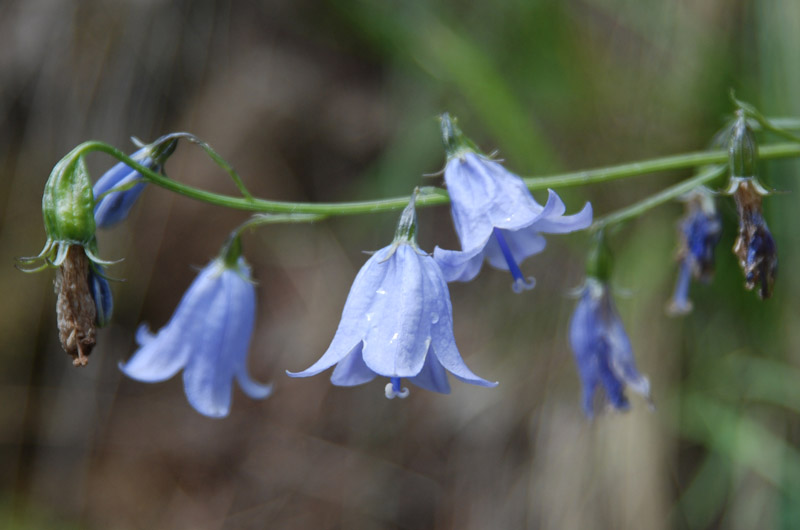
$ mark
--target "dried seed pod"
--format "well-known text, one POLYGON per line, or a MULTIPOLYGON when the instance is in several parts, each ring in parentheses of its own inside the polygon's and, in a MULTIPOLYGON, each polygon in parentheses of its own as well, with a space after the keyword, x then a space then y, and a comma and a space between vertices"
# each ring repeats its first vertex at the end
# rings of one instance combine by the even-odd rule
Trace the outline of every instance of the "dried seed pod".
POLYGON ((88 356, 96 344, 96 308, 89 284, 89 260, 82 246, 78 245, 70 245, 65 259, 57 271, 55 282, 55 291, 58 297, 56 308, 60 342, 65 351, 72 357, 74 366, 85 366, 88 361, 88 356))

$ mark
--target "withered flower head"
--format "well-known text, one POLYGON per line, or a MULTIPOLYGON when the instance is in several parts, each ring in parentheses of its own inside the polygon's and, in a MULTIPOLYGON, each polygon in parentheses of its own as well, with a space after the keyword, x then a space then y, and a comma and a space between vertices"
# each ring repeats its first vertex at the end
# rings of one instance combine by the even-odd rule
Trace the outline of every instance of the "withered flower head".
POLYGON ((739 220, 739 231, 733 250, 738 259, 745 276, 745 288, 751 290, 760 283, 758 293, 759 297, 763 299, 771 296, 778 263, 776 244, 770 232, 762 212, 762 196, 766 194, 766 190, 754 179, 748 178, 732 182, 731 189, 736 204, 739 220))
POLYGON ((733 250, 738 259, 745 276, 745 288, 751 290, 760 283, 758 294, 761 299, 770 298, 777 270, 777 255, 776 246, 762 213, 762 197, 770 193, 757 179, 758 149, 755 137, 745 118, 744 112, 739 110, 732 131, 729 146, 729 163, 731 174, 727 192, 732 195, 736 204, 739 221, 739 231, 733 250))
POLYGON ((57 270, 55 282, 55 290, 58 298, 56 308, 59 337, 62 346, 67 353, 73 357, 73 365, 78 366, 85 366, 88 361, 88 357, 95 345, 96 339, 96 319, 97 313, 89 282, 89 261, 81 245, 70 245, 63 262, 57 270))
POLYGON ((37 272, 51 267, 57 269, 55 288, 58 297, 56 310, 60 341, 66 352, 72 356, 76 366, 85 366, 95 344, 96 326, 106 324, 111 315, 112 305, 111 294, 101 266, 111 264, 97 257, 97 245, 95 237, 94 200, 90 178, 80 150, 76 148, 56 164, 45 186, 42 202, 42 208, 47 240, 41 252, 36 256, 17 259, 20 264, 34 266, 28 269, 20 268, 26 272, 37 272))

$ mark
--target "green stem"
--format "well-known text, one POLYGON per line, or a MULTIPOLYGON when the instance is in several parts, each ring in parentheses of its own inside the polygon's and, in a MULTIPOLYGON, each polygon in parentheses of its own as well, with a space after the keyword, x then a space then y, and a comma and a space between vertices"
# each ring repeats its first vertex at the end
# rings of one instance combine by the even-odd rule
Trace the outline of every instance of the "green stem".
POLYGON ((249 199, 253 198, 252 194, 248 191, 242 179, 231 165, 212 148, 209 144, 190 133, 183 132, 168 134, 160 140, 177 139, 183 138, 203 149, 210 158, 230 176, 237 188, 244 197, 249 199))
MULTIPOLYGON (((98 141, 88 141, 75 148, 83 154, 97 150, 110 155, 138 171, 152 183, 190 198, 219 206, 260 213, 316 214, 330 216, 364 214, 403 209, 409 203, 409 196, 405 196, 371 201, 331 203, 312 203, 271 201, 257 198, 237 197, 210 192, 169 179, 143 166, 112 146, 98 141)), ((676 155, 597 169, 549 176, 524 178, 525 183, 530 190, 584 185, 638 176, 661 171, 684 169, 727 162, 728 152, 719 150, 676 155)), ((759 153, 761 159, 800 157, 800 145, 792 142, 761 146, 759 153)), ((422 187, 416 202, 418 207, 445 204, 450 201, 446 190, 432 187, 422 187)))
POLYGON ((596 219, 590 230, 596 231, 607 227, 611 225, 623 222, 636 217, 653 208, 683 195, 700 185, 706 184, 726 172, 727 166, 719 165, 705 169, 695 176, 663 190, 639 202, 596 219))

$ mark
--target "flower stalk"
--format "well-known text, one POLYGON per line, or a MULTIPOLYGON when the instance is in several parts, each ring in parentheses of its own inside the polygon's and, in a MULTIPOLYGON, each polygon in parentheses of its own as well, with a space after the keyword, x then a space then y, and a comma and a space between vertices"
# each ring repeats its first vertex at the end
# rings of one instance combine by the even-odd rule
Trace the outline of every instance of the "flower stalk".
MULTIPOLYGON (((140 173, 153 184, 190 198, 218 206, 266 214, 314 214, 324 216, 356 215, 401 210, 408 204, 409 196, 366 201, 331 203, 315 203, 272 201, 259 198, 238 197, 211 192, 170 179, 142 165, 111 145, 97 141, 88 141, 78 146, 75 150, 84 155, 91 152, 103 152, 123 162, 140 173)), ((725 163, 729 158, 726 150, 715 150, 680 154, 607 167, 548 176, 523 178, 526 187, 532 191, 550 188, 561 188, 579 186, 636 177, 659 172, 692 168, 725 163)), ((800 144, 787 142, 760 146, 759 155, 762 160, 800 157, 800 144)), ((418 208, 449 203, 449 195, 445 190, 430 186, 420 187, 416 203, 418 208)), ((705 174, 705 178, 693 177, 677 185, 684 185, 681 191, 660 200, 635 215, 678 196, 696 185, 710 182, 715 176, 705 174)), ((319 219, 310 217, 302 220, 312 222, 319 219)), ((291 222, 297 222, 299 218, 290 218, 291 222)), ((628 213, 626 219, 632 216, 628 213)))

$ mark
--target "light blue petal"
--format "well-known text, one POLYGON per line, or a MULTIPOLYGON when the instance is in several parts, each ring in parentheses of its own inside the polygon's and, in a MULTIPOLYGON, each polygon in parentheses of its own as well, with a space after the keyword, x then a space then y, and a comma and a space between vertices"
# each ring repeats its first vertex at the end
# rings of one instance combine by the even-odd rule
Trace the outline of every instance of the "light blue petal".
POLYGON ((378 297, 384 295, 378 293, 390 268, 387 261, 384 261, 391 250, 392 246, 387 246, 373 254, 360 270, 354 281, 343 310, 342 317, 334 337, 328 348, 321 358, 306 370, 297 373, 286 371, 290 377, 306 377, 315 375, 329 368, 343 359, 365 337, 372 320, 376 315, 373 305, 378 297))
POLYGON ((467 282, 473 279, 480 272, 484 258, 484 247, 477 247, 469 251, 456 251, 443 249, 437 246, 434 250, 434 258, 438 263, 444 277, 448 282, 457 281, 467 282))
MULTIPOLYGON (((503 230, 502 233, 515 261, 519 264, 525 259, 542 251, 546 246, 546 240, 539 232, 531 227, 527 227, 514 231, 503 230)), ((485 250, 485 255, 490 264, 494 267, 503 270, 509 270, 508 263, 504 256, 496 239, 492 237, 487 244, 485 250)))
POLYGON ((464 251, 479 246, 488 239, 493 228, 518 229, 535 221, 542 211, 542 207, 536 202, 520 178, 507 170, 502 165, 474 153, 467 153, 461 157, 451 158, 445 169, 445 179, 451 199, 451 209, 455 226, 464 251))
POLYGON ((439 301, 436 321, 432 326, 432 342, 431 347, 441 365, 459 379, 465 382, 481 386, 492 387, 497 386, 498 382, 490 382, 474 374, 465 364, 456 346, 453 332, 452 307, 447 284, 437 263, 433 260, 429 260, 424 263, 423 269, 433 293, 433 297, 439 301))
POLYGON ((681 261, 678 276, 673 296, 667 308, 668 313, 672 315, 684 315, 690 313, 693 307, 692 303, 689 299, 688 295, 692 270, 690 262, 693 259, 691 255, 688 255, 681 261))
MULTIPOLYGON (((247 359, 255 323, 256 301, 254 284, 250 280, 251 276, 250 269, 241 257, 236 270, 228 269, 223 273, 231 291, 231 307, 229 311, 232 317, 231 329, 226 333, 230 340, 226 339, 227 349, 233 354, 231 360, 234 364, 234 376, 245 394, 254 399, 264 399, 272 393, 272 385, 257 382, 250 377, 247 367, 247 359)), ((221 362, 230 362, 227 358, 221 362)))
POLYGON ((339 362, 333 372, 331 377, 331 381, 334 385, 341 386, 354 386, 369 382, 376 377, 375 373, 367 367, 363 359, 362 352, 363 343, 359 342, 344 359, 339 362))
POLYGON ((481 162, 469 153, 463 157, 457 157, 450 160, 445 169, 445 181, 451 200, 451 212, 454 222, 455 228, 462 246, 462 250, 472 249, 478 246, 490 236, 492 227, 489 215, 489 210, 492 200, 497 194, 497 184, 481 162))
POLYGON ((235 375, 236 380, 244 393, 249 397, 253 399, 263 399, 269 397, 273 391, 273 384, 261 383, 252 379, 245 368, 239 368, 235 375))
POLYGON ((220 286, 210 304, 205 308, 202 316, 197 317, 203 321, 202 329, 197 330, 201 339, 195 343, 196 349, 192 353, 183 373, 184 387, 188 401, 200 413, 210 417, 223 417, 228 415, 232 396, 232 387, 237 358, 245 354, 252 330, 254 303, 247 298, 252 296, 252 285, 246 282, 230 269, 226 269, 217 280, 220 286))
MULTIPOLYGON (((549 189, 548 207, 553 200, 554 206, 550 213, 546 213, 531 226, 538 231, 545 233, 567 233, 584 229, 590 226, 592 222, 593 211, 591 204, 587 202, 584 207, 579 213, 567 216, 563 215, 564 211, 564 207, 563 203, 556 193, 549 189)), ((550 210, 546 206, 545 210, 550 210)))
POLYGON ((598 346, 602 339, 599 333, 598 322, 596 317, 598 304, 591 292, 592 286, 585 287, 570 321, 569 338, 581 382, 583 396, 582 403, 585 414, 591 419, 594 414, 594 393, 600 377, 599 357, 600 353, 598 346))
POLYGON ((587 284, 570 322, 570 341, 583 388, 583 408, 588 417, 593 417, 594 392, 597 385, 602 382, 608 401, 618 410, 625 410, 630 406, 624 394, 624 386, 629 386, 635 391, 645 396, 649 396, 649 381, 636 370, 631 345, 614 306, 607 286, 591 279, 587 284))
POLYGON ((375 373, 388 377, 412 377, 417 375, 422 369, 431 340, 431 308, 436 302, 434 294, 425 288, 426 279, 423 274, 421 260, 433 260, 428 256, 421 256, 410 244, 400 244, 394 253, 384 264, 389 269, 372 306, 373 314, 368 331, 364 340, 363 353, 364 362, 375 373))
MULTIPOLYGON (((129 215, 130 211, 145 187, 145 183, 143 181, 124 191, 111 193, 98 201, 95 206, 94 215, 97 228, 107 228, 124 220, 129 215)), ((124 185, 136 181, 143 180, 139 173, 133 172, 125 179, 119 182, 119 185, 124 185)))
POLYGON ((185 366, 198 338, 197 332, 203 328, 203 314, 219 290, 219 268, 216 262, 211 262, 198 276, 184 295, 170 321, 155 335, 149 333, 146 326, 142 324, 137 333, 137 342, 141 346, 125 364, 120 364, 120 369, 130 378, 144 382, 158 382, 168 379, 185 366))
POLYGON ((418 376, 407 379, 412 383, 424 389, 445 394, 450 394, 450 387, 447 376, 447 372, 438 360, 435 354, 429 351, 426 357, 424 366, 418 376))
MULTIPOLYGON (((102 175, 94 185, 93 190, 95 197, 99 196, 117 186, 121 180, 125 178, 131 173, 137 173, 134 169, 130 167, 123 162, 118 162, 102 175)), ((148 157, 148 148, 144 147, 129 156, 133 159, 149 168, 153 162, 148 157)))
MULTIPOLYGON (((144 188, 146 182, 142 181, 129 190, 111 193, 97 201, 94 211, 95 221, 98 228, 107 228, 125 219, 144 188)), ((93 189, 94 196, 97 197, 116 187, 143 179, 142 175, 124 163, 120 162, 109 170, 98 180, 93 189)), ((149 156, 149 148, 145 147, 139 150, 130 157, 150 169, 156 169, 157 165, 149 156)))
POLYGON ((617 313, 610 296, 606 291, 606 336, 609 347, 609 364, 616 377, 622 381, 634 391, 648 398, 650 394, 650 385, 648 379, 640 374, 636 367, 631 344, 620 318, 617 313))

